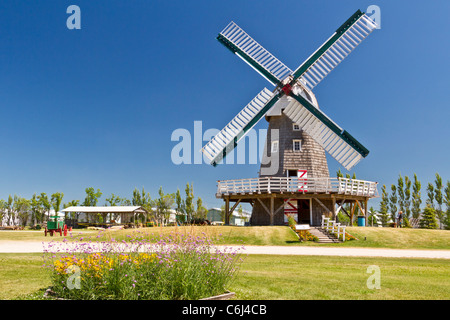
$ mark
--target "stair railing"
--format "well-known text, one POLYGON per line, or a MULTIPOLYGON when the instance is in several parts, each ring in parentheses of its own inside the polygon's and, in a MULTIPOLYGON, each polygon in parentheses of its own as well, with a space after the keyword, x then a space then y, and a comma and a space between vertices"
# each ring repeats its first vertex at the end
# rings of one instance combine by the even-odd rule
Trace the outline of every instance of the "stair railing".
POLYGON ((345 232, 346 226, 339 223, 336 223, 336 221, 329 219, 331 218, 326 218, 323 214, 322 216, 321 225, 321 229, 325 231, 327 233, 334 236, 335 236, 339 241, 342 236, 342 241, 345 242, 345 232))

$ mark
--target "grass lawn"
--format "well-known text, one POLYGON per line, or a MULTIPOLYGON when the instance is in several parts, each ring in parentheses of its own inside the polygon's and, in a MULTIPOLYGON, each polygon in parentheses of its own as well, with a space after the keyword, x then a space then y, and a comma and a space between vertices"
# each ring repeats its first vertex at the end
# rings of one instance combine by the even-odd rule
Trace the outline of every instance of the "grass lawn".
MULTIPOLYGON (((450 299, 450 269, 448 260, 430 259, 423 259, 332 257, 247 255, 241 267, 241 271, 229 289, 236 292, 236 299, 275 300, 326 299, 369 299, 373 300, 384 299, 394 300, 399 299, 423 299, 427 300, 450 299), (378 265, 380 270, 381 289, 368 289, 366 283, 371 274, 365 273, 369 265, 378 265)), ((50 285, 49 275, 41 266, 43 261, 41 254, 10 254, 0 253, 0 299, 31 299, 33 293, 50 285)))
POLYGON ((448 260, 389 258, 323 257, 303 256, 275 256, 249 255, 242 266, 241 273, 230 289, 235 291, 238 299, 299 300, 305 299, 316 300, 360 299, 369 300, 393 300, 422 299, 427 300, 450 299, 450 269, 448 260), (377 265, 380 269, 380 289, 367 289, 367 281, 371 274, 366 273, 369 265, 377 265))
POLYGON ((35 291, 50 286, 50 280, 47 271, 42 268, 43 260, 42 254, 38 253, 28 253, 24 254, 14 253, 0 253, 0 300, 13 299, 24 294, 29 294, 35 291))
MULTIPOLYGON (((225 226, 184 226, 180 227, 160 227, 137 229, 129 229, 114 231, 104 231, 102 237, 97 238, 98 231, 84 230, 74 230, 71 237, 66 239, 77 239, 81 237, 85 238, 90 236, 93 241, 101 241, 113 238, 117 240, 127 240, 128 236, 138 231, 146 233, 150 239, 160 234, 165 235, 172 233, 187 233, 201 236, 206 235, 212 238, 219 238, 217 244, 242 245, 240 244, 250 245, 315 246, 352 247, 390 248, 397 249, 443 249, 450 250, 450 230, 436 230, 401 228, 355 227, 347 228, 347 232, 355 236, 358 240, 349 241, 337 244, 321 244, 309 241, 301 243, 293 231, 285 226, 255 226, 247 227, 225 226)), ((44 237, 43 231, 0 231, 0 240, 27 241, 48 241, 61 239, 60 235, 44 237)))

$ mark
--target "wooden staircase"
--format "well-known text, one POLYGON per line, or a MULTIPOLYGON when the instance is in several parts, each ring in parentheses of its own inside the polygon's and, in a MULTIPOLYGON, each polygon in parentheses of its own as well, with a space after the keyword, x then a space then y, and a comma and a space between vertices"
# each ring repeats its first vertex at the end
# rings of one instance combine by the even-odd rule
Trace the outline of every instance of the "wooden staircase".
POLYGON ((319 240, 318 242, 321 243, 338 243, 342 242, 335 237, 327 233, 326 231, 319 227, 311 227, 309 231, 312 235, 316 236, 319 240))

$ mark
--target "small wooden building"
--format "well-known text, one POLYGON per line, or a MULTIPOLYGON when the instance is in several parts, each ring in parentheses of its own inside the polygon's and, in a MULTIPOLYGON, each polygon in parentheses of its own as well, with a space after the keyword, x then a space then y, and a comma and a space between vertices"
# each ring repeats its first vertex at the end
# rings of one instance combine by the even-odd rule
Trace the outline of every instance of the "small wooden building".
POLYGON ((89 214, 100 214, 106 217, 104 223, 117 223, 124 224, 135 223, 136 215, 141 214, 148 216, 148 213, 146 209, 140 206, 72 206, 64 209, 62 212, 69 213, 78 213, 81 221, 89 214))

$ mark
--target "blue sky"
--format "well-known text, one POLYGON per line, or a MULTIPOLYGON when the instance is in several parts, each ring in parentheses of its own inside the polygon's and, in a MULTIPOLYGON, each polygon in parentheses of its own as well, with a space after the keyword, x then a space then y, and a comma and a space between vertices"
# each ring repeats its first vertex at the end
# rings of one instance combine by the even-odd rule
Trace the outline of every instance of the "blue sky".
MULTIPOLYGON (((172 132, 180 127, 193 132, 194 121, 203 121, 203 129, 224 127, 263 87, 272 88, 269 83, 215 40, 216 35, 232 20, 290 68, 295 69, 314 51, 357 9, 366 10, 369 5, 378 5, 381 10, 381 29, 375 31, 314 90, 322 110, 369 149, 371 154, 352 170, 361 179, 387 184, 395 183, 399 174, 411 176, 416 172, 422 183, 424 196, 426 183, 433 181, 437 171, 445 181, 450 180, 450 159, 449 58, 450 43, 448 39, 450 3, 442 0, 415 4, 398 1, 156 1, 99 1, 69 0, 23 1, 3 0, 0 4, 0 199, 6 199, 10 193, 30 198, 33 193, 63 191, 65 201, 84 198, 86 187, 100 188, 103 193, 100 204, 112 193, 129 198, 133 189, 145 187, 154 199, 160 186, 167 192, 183 191, 187 182, 193 183, 196 196, 201 196, 208 207, 220 206, 222 202, 214 197, 217 180, 256 177, 260 164, 211 166, 207 164, 176 165, 171 162, 171 150, 178 143, 170 140, 172 132), (68 30, 66 8, 73 3, 81 8, 81 30, 68 30)), ((339 167, 336 161, 329 157, 330 174, 334 176, 339 167)), ((255 129, 265 129, 268 125, 263 119, 255 129)), ((369 203, 377 208, 378 199, 369 203)))

